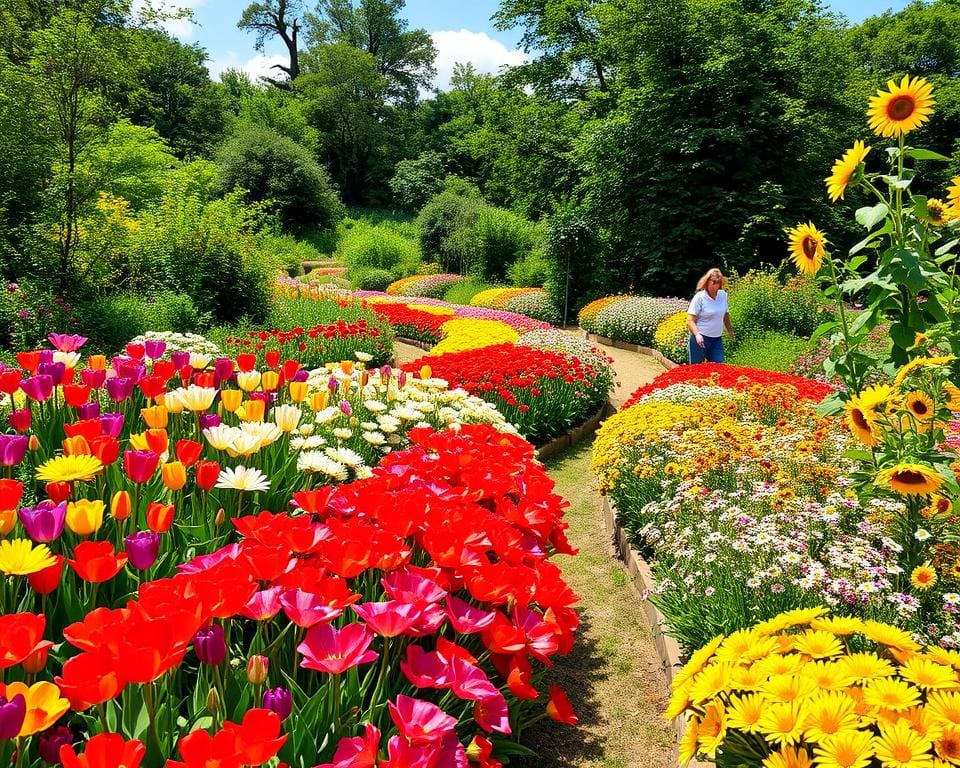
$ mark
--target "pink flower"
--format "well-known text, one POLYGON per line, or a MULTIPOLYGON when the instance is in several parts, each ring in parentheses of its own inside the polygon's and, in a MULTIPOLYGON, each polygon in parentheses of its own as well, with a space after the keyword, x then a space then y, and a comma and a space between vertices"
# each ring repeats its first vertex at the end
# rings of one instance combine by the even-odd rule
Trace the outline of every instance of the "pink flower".
POLYGON ((48 335, 48 339, 55 349, 67 353, 75 351, 81 348, 87 341, 87 337, 72 334, 52 333, 48 335))
POLYGON ((496 615, 495 611, 486 611, 476 607, 452 595, 448 595, 446 599, 446 614, 454 630, 459 633, 468 634, 477 632, 489 626, 494 620, 496 615))
POLYGON ((497 689, 490 681, 486 673, 476 666, 459 657, 454 656, 449 661, 449 665, 453 678, 450 688, 459 698, 467 700, 481 700, 498 697, 503 698, 497 689))
POLYGON ((457 724, 457 720, 432 703, 402 695, 397 696, 396 703, 388 702, 388 708, 391 718, 405 740, 411 744, 429 744, 438 742, 447 734, 453 732, 457 724))
POLYGON ((341 615, 344 609, 342 607, 332 606, 325 602, 323 596, 297 589, 291 589, 283 593, 280 597, 280 603, 287 617, 296 625, 303 628, 308 628, 318 624, 327 623, 341 615))
POLYGON ((468 768, 469 764, 466 752, 455 732, 445 734, 438 742, 424 745, 406 743, 398 736, 392 736, 388 743, 389 760, 381 763, 381 768, 463 768, 468 768))
POLYGON ((281 610, 280 592, 285 588, 279 586, 275 586, 254 593, 241 613, 246 616, 257 621, 261 621, 272 618, 281 610))
POLYGON ((390 598, 407 602, 413 602, 422 601, 426 603, 437 603, 448 593, 435 582, 418 574, 406 571, 395 571, 381 578, 381 583, 390 598))
POLYGON ((406 660, 400 663, 401 671, 412 684, 420 688, 449 688, 453 677, 448 661, 435 652, 426 652, 420 645, 412 644, 407 647, 406 660))
POLYGON ((378 653, 368 650, 374 636, 364 624, 348 624, 338 631, 330 625, 314 626, 309 629, 305 639, 297 649, 304 657, 301 663, 303 667, 333 674, 339 674, 358 665, 368 663, 378 658, 378 653))
POLYGON ((315 768, 374 768, 377 759, 380 737, 380 731, 370 723, 365 723, 365 736, 341 739, 333 756, 333 762, 319 765, 315 768))
POLYGON ((352 606, 353 610, 360 616, 375 633, 384 637, 393 637, 402 634, 415 624, 420 617, 421 612, 415 605, 396 601, 386 602, 369 602, 352 606))
POLYGON ((499 694, 495 696, 490 696, 476 701, 473 712, 476 723, 487 732, 496 732, 510 735, 511 730, 507 705, 503 696, 499 694))

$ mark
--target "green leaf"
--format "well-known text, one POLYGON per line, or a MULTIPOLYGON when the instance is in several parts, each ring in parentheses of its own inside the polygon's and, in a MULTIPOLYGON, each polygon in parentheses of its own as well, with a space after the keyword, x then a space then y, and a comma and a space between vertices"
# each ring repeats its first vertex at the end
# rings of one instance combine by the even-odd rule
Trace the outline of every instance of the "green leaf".
POLYGON ((834 392, 829 395, 819 404, 814 409, 818 415, 835 415, 843 411, 843 404, 842 395, 838 392, 834 392))
POLYGON ((916 335, 914 329, 901 322, 897 322, 890 325, 890 335, 896 345, 904 349, 913 346, 916 335))
POLYGON ((865 207, 858 209, 855 215, 857 221, 869 231, 874 229, 880 222, 884 220, 889 212, 888 206, 882 202, 877 205, 872 207, 865 207))
POLYGON ((916 160, 929 160, 949 162, 950 158, 931 150, 919 148, 917 149, 909 148, 904 151, 905 156, 910 157, 916 160))
POLYGON ((935 251, 935 255, 939 256, 943 255, 947 253, 960 243, 960 238, 957 238, 950 241, 939 248, 935 251))

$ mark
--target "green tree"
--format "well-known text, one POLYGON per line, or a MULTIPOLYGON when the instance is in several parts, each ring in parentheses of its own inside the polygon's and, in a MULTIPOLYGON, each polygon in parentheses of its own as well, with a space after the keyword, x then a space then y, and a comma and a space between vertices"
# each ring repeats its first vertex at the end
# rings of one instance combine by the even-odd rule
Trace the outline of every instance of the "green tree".
POLYGON ((398 16, 405 6, 405 0, 360 0, 356 3, 352 0, 319 0, 315 14, 310 17, 310 38, 313 44, 342 43, 366 52, 375 58, 378 72, 388 81, 387 97, 409 103, 416 101, 418 89, 428 89, 436 75, 434 64, 436 49, 428 32, 423 29, 407 30, 407 21, 398 16))
POLYGON ((431 197, 441 190, 446 173, 443 163, 443 156, 434 151, 426 151, 413 160, 404 160, 398 163, 394 174, 389 181, 389 185, 398 206, 404 209, 416 211, 431 197))

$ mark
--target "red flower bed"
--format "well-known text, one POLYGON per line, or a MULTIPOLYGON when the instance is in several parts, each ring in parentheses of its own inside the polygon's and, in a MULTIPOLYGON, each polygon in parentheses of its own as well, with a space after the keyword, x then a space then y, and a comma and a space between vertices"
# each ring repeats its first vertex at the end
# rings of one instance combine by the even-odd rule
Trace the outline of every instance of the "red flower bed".
POLYGON ((366 305, 372 310, 387 321, 394 329, 397 335, 433 344, 441 340, 442 336, 439 328, 447 321, 453 319, 454 315, 450 314, 439 314, 412 308, 402 303, 374 303, 366 305))
POLYGON ((794 387, 801 398, 814 402, 819 402, 836 389, 828 384, 797 376, 745 367, 711 363, 701 363, 693 365, 682 365, 660 375, 652 382, 636 390, 624 405, 625 409, 637 403, 642 396, 678 383, 686 383, 717 386, 740 390, 744 390, 756 384, 786 384, 794 387))
POLYGON ((590 417, 605 401, 612 386, 612 376, 608 368, 601 368, 584 362, 575 356, 559 352, 509 344, 498 344, 477 349, 434 356, 425 356, 403 366, 405 371, 418 373, 424 365, 429 366, 434 377, 446 380, 453 387, 459 387, 492 403, 530 441, 543 441, 561 434, 590 417))
POLYGON ((228 337, 226 341, 228 350, 234 355, 249 352, 256 353, 259 365, 264 363, 266 353, 278 354, 284 358, 296 358, 305 368, 314 368, 333 360, 353 359, 355 350, 371 354, 374 364, 383 364, 389 356, 391 349, 384 341, 384 329, 363 319, 352 322, 340 320, 333 323, 306 328, 298 327, 288 330, 250 331, 243 337, 228 337))

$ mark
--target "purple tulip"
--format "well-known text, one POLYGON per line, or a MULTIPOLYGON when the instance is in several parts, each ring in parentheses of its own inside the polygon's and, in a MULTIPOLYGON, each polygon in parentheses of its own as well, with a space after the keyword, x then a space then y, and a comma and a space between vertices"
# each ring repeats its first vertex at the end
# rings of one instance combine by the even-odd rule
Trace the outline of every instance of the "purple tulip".
POLYGON ((345 399, 340 401, 338 405, 340 410, 345 416, 349 417, 353 415, 353 410, 351 404, 345 399))
POLYGON ((158 360, 162 358, 167 346, 166 342, 162 340, 146 340, 144 343, 145 352, 148 357, 153 360, 158 360))
POLYGON ((48 335, 48 339, 55 349, 66 353, 73 352, 79 349, 89 340, 85 337, 73 334, 52 333, 48 335))
POLYGON ((51 765, 61 765, 59 755, 61 746, 72 744, 76 740, 76 736, 71 728, 59 724, 41 733, 38 738, 38 753, 45 762, 51 765))
POLYGON ((277 687, 265 691, 262 700, 263 708, 271 711, 275 713, 280 717, 281 721, 286 719, 292 713, 293 703, 292 696, 289 690, 283 687, 277 687))
POLYGON ((407 379, 407 375, 406 371, 401 370, 398 376, 398 386, 402 389, 404 387, 407 379))
POLYGON ((389 379, 391 375, 392 369, 390 365, 384 364, 380 369, 380 374, 383 379, 389 379))
POLYGON ((218 386, 224 381, 231 379, 234 372, 234 365, 232 360, 228 358, 221 358, 214 361, 213 369, 215 385, 218 386))
POLYGON ((38 375, 45 375, 50 377, 53 381, 54 385, 58 385, 62 383, 65 373, 66 368, 64 363, 60 362, 52 362, 48 363, 40 363, 38 366, 38 375))
POLYGON ((310 375, 308 369, 301 369, 296 372, 291 380, 297 382, 304 382, 308 380, 310 375))
POLYGON ((77 407, 78 419, 83 420, 98 418, 100 415, 100 406, 99 402, 94 401, 90 402, 84 403, 77 407))
POLYGON ((18 735, 26 716, 26 703, 25 698, 22 694, 18 694, 9 699, 0 695, 0 741, 12 739, 18 735))
POLYGON ((50 364, 54 362, 53 350, 41 350, 39 357, 39 364, 50 364))
POLYGON ((114 402, 122 402, 128 399, 132 394, 135 384, 132 378, 117 376, 106 380, 106 389, 109 396, 114 402))
POLYGON ((0 465, 10 467, 15 466, 21 463, 26 453, 30 439, 25 435, 14 435, 4 434, 0 436, 0 465))
POLYGON ((338 389, 339 385, 339 380, 334 376, 330 376, 328 380, 327 386, 330 393, 334 392, 338 389))
POLYGON ((227 651, 224 632, 222 625, 213 624, 197 631, 193 638, 194 650, 201 663, 215 667, 224 661, 227 651))
POLYGON ((85 384, 93 389, 99 389, 104 383, 106 376, 106 371, 102 369, 83 369, 80 373, 81 380, 85 384))
POLYGON ((54 384, 53 379, 48 375, 38 375, 23 380, 21 383, 21 388, 26 395, 33 400, 38 401, 45 401, 50 398, 53 392, 54 384))
POLYGON ((222 423, 219 415, 214 413, 202 413, 199 418, 199 425, 201 430, 218 426, 222 423))
POLYGON ((185 351, 178 351, 171 352, 171 359, 177 369, 182 368, 190 362, 190 353, 185 351))
POLYGON ((33 507, 21 507, 19 511, 19 518, 30 538, 34 541, 40 543, 49 543, 59 538, 64 528, 67 509, 67 502, 63 501, 57 504, 50 500, 45 500, 33 507))
POLYGON ((99 416, 102 430, 104 434, 118 439, 124 427, 124 414, 116 412, 103 413, 99 416))
POLYGON ((158 557, 160 541, 160 535, 151 531, 141 531, 127 535, 124 540, 124 548, 131 565, 139 570, 145 570, 152 566, 158 557))

